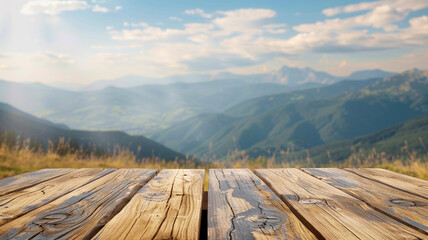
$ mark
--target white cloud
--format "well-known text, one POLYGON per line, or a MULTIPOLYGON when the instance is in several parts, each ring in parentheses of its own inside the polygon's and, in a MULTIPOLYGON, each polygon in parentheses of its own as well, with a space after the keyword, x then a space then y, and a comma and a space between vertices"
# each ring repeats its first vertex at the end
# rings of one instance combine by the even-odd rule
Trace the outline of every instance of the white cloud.
POLYGON ((145 52, 144 56, 151 56, 147 58, 141 56, 137 61, 146 61, 152 64, 162 64, 170 66, 203 70, 212 69, 223 68, 227 66, 244 66, 267 59, 279 50, 266 51, 257 45, 254 41, 259 36, 265 33, 277 34, 285 32, 286 24, 278 24, 272 23, 272 19, 276 16, 276 12, 268 9, 239 9, 234 11, 219 11, 215 13, 217 17, 208 23, 193 23, 183 24, 183 28, 163 29, 158 27, 148 26, 139 29, 116 31, 111 32, 112 39, 124 41, 140 41, 151 42, 150 50, 145 52))
POLYGON ((90 8, 86 1, 70 0, 63 1, 55 0, 34 0, 26 3, 21 9, 21 13, 27 15, 45 14, 50 15, 56 15, 64 11, 71 11, 82 10, 90 8))
POLYGON ((324 14, 327 16, 333 16, 342 13, 349 13, 354 12, 367 10, 372 9, 382 4, 379 0, 378 2, 364 2, 356 4, 350 5, 343 7, 339 7, 331 8, 323 10, 323 14, 324 14))
POLYGON ((141 22, 135 23, 124 22, 123 25, 123 26, 127 27, 131 27, 130 26, 134 28, 143 27, 148 27, 149 25, 149 24, 145 22, 141 22))
POLYGON ((116 40, 130 40, 151 41, 165 39, 178 36, 187 36, 192 40, 203 37, 199 34, 206 34, 210 35, 209 38, 216 37, 224 37, 229 36, 235 33, 240 33, 248 35, 261 34, 265 32, 275 34, 284 33, 286 24, 274 24, 270 23, 272 19, 276 15, 275 11, 267 9, 239 9, 232 11, 220 11, 216 13, 220 16, 213 19, 211 23, 196 23, 184 24, 184 29, 164 29, 151 26, 146 23, 139 23, 137 24, 125 22, 123 26, 143 27, 143 29, 127 30, 117 31, 112 34, 112 38, 116 40))
POLYGON ((135 28, 140 27, 147 27, 150 25, 144 22, 140 22, 138 23, 131 23, 130 25, 135 28))
POLYGON ((204 18, 211 18, 214 16, 211 14, 205 13, 204 10, 197 8, 195 9, 185 10, 185 12, 184 13, 188 15, 196 15, 200 16, 204 18))
POLYGON ((341 11, 341 9, 339 8, 329 8, 331 9, 327 9, 323 10, 323 14, 327 16, 332 16, 340 13, 341 11))
POLYGON ((264 25, 263 28, 264 28, 266 32, 273 34, 281 34, 286 32, 286 29, 283 29, 288 25, 284 24, 267 24, 269 25, 264 25))
POLYGON ((182 36, 193 35, 201 33, 209 33, 215 26, 211 24, 198 23, 184 24, 185 28, 183 29, 164 29, 157 27, 150 26, 149 24, 142 22, 137 24, 125 22, 124 26, 142 27, 142 29, 135 29, 131 30, 125 29, 121 31, 115 31, 111 32, 112 40, 131 41, 148 41, 163 40, 168 39, 173 37, 182 36))
POLYGON ((409 28, 403 30, 402 33, 403 33, 402 38, 406 43, 413 44, 423 45, 428 43, 428 16, 420 16, 422 17, 418 17, 410 19, 409 22, 410 25, 409 28))
POLYGON ((182 20, 183 19, 174 16, 172 16, 168 18, 171 19, 169 20, 181 22, 182 20))
POLYGON ((92 11, 95 12, 100 12, 105 13, 109 12, 109 9, 105 7, 103 7, 99 5, 95 5, 94 7, 93 5, 92 11))
POLYGON ((398 28, 394 27, 390 28, 392 24, 399 21, 403 19, 407 16, 409 12, 408 10, 404 11, 405 10, 399 11, 388 6, 379 6, 374 9, 366 14, 360 15, 353 17, 341 19, 341 18, 328 19, 322 22, 318 22, 314 24, 304 24, 296 26, 293 29, 300 32, 325 31, 336 31, 358 27, 366 27, 370 26, 376 28, 383 28, 386 30, 394 30, 398 28))
POLYGON ((260 34, 264 32, 275 34, 284 33, 286 24, 271 24, 270 21, 276 15, 275 11, 267 9, 240 9, 232 11, 218 11, 217 13, 219 17, 213 19, 211 23, 196 23, 184 24, 184 29, 163 29, 159 27, 153 27, 146 23, 131 23, 125 22, 123 26, 141 27, 144 29, 126 30, 112 32, 112 38, 115 40, 131 40, 146 41, 165 40, 172 37, 183 36, 187 36, 189 40, 196 42, 203 38, 222 37, 228 36, 237 33, 243 33, 248 35, 260 34), (201 34, 211 35, 209 37, 200 35, 201 34))
POLYGON ((406 18, 410 12, 422 9, 428 7, 428 1, 408 0, 390 0, 355 4, 337 8, 324 10, 324 14, 329 15, 333 15, 339 13, 345 13, 363 11, 368 11, 356 16, 345 18, 336 18, 309 24, 301 24, 292 28, 299 33, 287 41, 281 41, 282 46, 292 47, 296 51, 334 52, 364 51, 403 47, 407 44, 420 45, 426 41, 426 34, 423 34, 424 29, 419 29, 425 24, 423 18, 413 19, 409 21, 410 25, 409 29, 400 29, 396 24, 406 18), (383 29, 383 31, 373 32, 368 27, 383 29))
POLYGON ((131 44, 133 45, 128 45, 110 46, 105 46, 97 45, 91 46, 92 49, 101 50, 114 50, 131 49, 141 48, 144 46, 140 44, 131 44))
POLYGON ((111 46, 107 46, 95 45, 91 46, 92 49, 101 50, 115 50, 128 49, 132 49, 141 48, 144 46, 140 44, 133 44, 131 45, 127 45, 111 46))
POLYGON ((343 10, 341 8, 340 10, 346 13, 358 12, 359 11, 369 10, 382 5, 386 3, 387 4, 389 4, 393 2, 394 1, 379 1, 375 2, 363 2, 356 4, 349 5, 344 7, 343 10))
POLYGON ((64 54, 57 53, 46 51, 48 52, 39 53, 32 57, 35 59, 42 59, 49 63, 53 64, 66 65, 74 64, 75 62, 75 60, 68 55, 64 54))
POLYGON ((106 26, 106 30, 113 30, 115 28, 112 26, 106 26))
POLYGON ((428 6, 428 2, 423 0, 380 0, 382 1, 368 2, 363 2, 342 7, 337 7, 323 10, 323 13, 328 16, 332 16, 341 13, 349 13, 375 9, 378 8, 384 9, 389 8, 396 10, 397 12, 414 11, 424 8, 428 6))
POLYGON ((240 32, 253 33, 251 34, 259 33, 262 31, 260 27, 276 16, 276 12, 272 10, 268 9, 237 9, 239 10, 227 11, 219 11, 215 13, 219 14, 224 16, 223 17, 219 17, 213 20, 213 23, 217 25, 219 28, 223 29, 222 34, 229 35, 233 33, 240 32))
MULTIPOLYGON (((413 46, 426 46, 428 37, 428 17, 424 16, 411 19, 407 28, 401 28, 404 19, 409 16, 410 12, 419 9, 425 5, 419 3, 418 7, 406 5, 402 1, 396 0, 397 4, 385 7, 383 0, 372 5, 368 4, 352 5, 339 8, 336 12, 366 11, 346 18, 335 18, 308 24, 303 24, 292 27, 297 33, 291 36, 277 35, 287 32, 287 24, 275 22, 276 12, 269 9, 240 9, 228 11, 217 11, 211 15, 210 21, 188 23, 176 28, 165 28, 143 24, 126 23, 125 26, 140 27, 137 29, 124 29, 109 32, 113 40, 130 41, 132 45, 139 41, 144 42, 144 51, 137 56, 129 56, 133 61, 172 68, 207 70, 254 65, 280 57, 291 57, 309 53, 336 53, 370 51, 413 46)), ((333 68, 350 69, 348 62, 336 60, 329 61, 326 57, 318 62, 333 68)), ((186 14, 195 14, 199 11, 190 11, 186 14)))
POLYGON ((123 9, 123 7, 121 6, 115 6, 115 10, 118 11, 123 9))
POLYGON ((160 28, 154 27, 147 27, 143 29, 123 30, 121 32, 117 31, 112 32, 112 39, 114 40, 131 41, 135 40, 142 41, 151 41, 156 40, 167 39, 171 37, 179 35, 183 35, 185 34, 182 30, 174 29, 168 29, 164 30, 160 28))

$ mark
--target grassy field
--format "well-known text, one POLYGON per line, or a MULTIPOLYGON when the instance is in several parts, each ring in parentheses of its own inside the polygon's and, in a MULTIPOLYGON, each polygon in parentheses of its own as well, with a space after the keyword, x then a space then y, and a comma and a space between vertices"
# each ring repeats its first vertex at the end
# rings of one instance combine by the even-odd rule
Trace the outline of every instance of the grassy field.
MULTIPOLYGON (((100 156, 96 154, 84 155, 78 152, 65 152, 54 149, 34 151, 27 146, 21 147, 12 147, 4 145, 0 145, 0 178, 3 178, 26 172, 47 168, 153 168, 157 169, 178 168, 199 168, 207 170, 213 168, 247 168, 251 169, 264 168, 281 168, 294 167, 298 168, 307 167, 336 167, 341 168, 352 167, 381 168, 423 179, 428 180, 428 154, 418 154, 415 152, 407 152, 399 156, 391 157, 384 153, 378 153, 373 149, 372 154, 367 154, 362 151, 351 155, 348 159, 342 163, 330 163, 319 165, 313 163, 309 157, 305 160, 277 163, 275 157, 268 158, 264 157, 260 157, 256 159, 252 159, 246 155, 237 153, 224 162, 216 161, 203 162, 196 164, 191 160, 186 160, 166 161, 156 158, 143 159, 137 162, 135 160, 135 156, 129 151, 125 149, 118 149, 112 154, 100 156)), ((207 191, 208 185, 208 179, 206 173, 206 181, 205 188, 207 191)))

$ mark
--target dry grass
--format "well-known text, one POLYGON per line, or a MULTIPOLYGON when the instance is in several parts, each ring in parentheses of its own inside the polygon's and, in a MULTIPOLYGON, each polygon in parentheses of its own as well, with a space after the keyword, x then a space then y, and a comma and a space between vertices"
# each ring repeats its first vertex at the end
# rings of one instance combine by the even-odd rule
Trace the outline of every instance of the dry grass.
POLYGON ((102 157, 93 155, 88 156, 84 156, 78 153, 72 153, 65 155, 59 154, 54 151, 50 151, 46 152, 40 151, 35 152, 27 148, 17 149, 11 149, 4 146, 0 146, 0 178, 11 176, 22 173, 47 168, 154 168, 158 169, 169 168, 198 168, 195 164, 189 160, 180 161, 173 161, 167 162, 157 158, 142 159, 139 163, 135 161, 135 156, 130 152, 126 150, 119 151, 114 154, 102 157))
MULTIPOLYGON (((275 157, 268 158, 264 157, 260 157, 256 159, 252 159, 244 154, 239 155, 224 162, 209 162, 196 165, 193 161, 189 160, 179 161, 166 161, 158 159, 143 159, 137 163, 133 154, 126 150, 115 151, 115 153, 107 156, 97 156, 93 155, 87 156, 78 153, 58 154, 57 151, 50 150, 46 152, 42 151, 34 151, 27 147, 19 147, 11 148, 1 145, 0 148, 0 178, 7 177, 26 172, 47 168, 153 168, 157 169, 180 168, 200 168, 208 170, 214 168, 247 168, 251 169, 264 168, 286 168, 293 167, 297 168, 306 167, 336 167, 340 168, 353 167, 363 167, 367 168, 374 167, 381 168, 423 179, 428 180, 428 154, 421 155, 414 152, 400 156, 391 157, 384 153, 378 154, 374 150, 372 154, 356 153, 352 155, 342 163, 314 164, 310 158, 297 162, 287 161, 289 162, 276 163, 275 157)), ((208 187, 208 178, 206 173, 205 185, 206 191, 208 187)))

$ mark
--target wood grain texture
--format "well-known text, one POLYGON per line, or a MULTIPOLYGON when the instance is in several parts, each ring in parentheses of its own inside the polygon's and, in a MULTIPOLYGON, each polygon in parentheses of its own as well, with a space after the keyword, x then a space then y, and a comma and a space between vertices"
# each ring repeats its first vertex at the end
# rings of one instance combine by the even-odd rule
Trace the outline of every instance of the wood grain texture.
POLYGON ((372 180, 377 181, 395 188, 417 195, 426 199, 428 199, 428 181, 427 181, 402 174, 397 173, 383 169, 377 168, 348 168, 344 170, 350 171, 357 174, 361 176, 372 180))
POLYGON ((0 239, 55 239, 59 238, 66 239, 88 239, 95 235, 114 215, 118 213, 137 191, 148 181, 153 177, 157 170, 134 169, 121 169, 106 175, 61 197, 56 200, 34 210, 0 227, 0 239))
POLYGON ((375 210, 360 200, 355 198, 336 188, 298 169, 259 169, 254 172, 267 183, 293 210, 301 219, 314 228, 326 239, 427 239, 426 235, 395 220, 375 210))
POLYGON ((211 169, 209 173, 209 195, 208 218, 208 239, 316 239, 312 232, 309 231, 291 211, 260 179, 247 169, 211 169))
POLYGON ((73 171, 63 175, 22 190, 16 191, 0 197, 0 226, 24 214, 31 211, 56 199, 107 174, 113 172, 113 169, 103 169, 90 168, 86 169, 81 169, 73 171))
POLYGON ((134 196, 124 209, 111 220, 93 239, 112 239, 116 240, 123 239, 198 239, 199 235, 202 206, 202 200, 204 180, 204 170, 186 170, 171 169, 167 170, 163 170, 134 196))
POLYGON ((378 182, 373 181, 342 169, 330 168, 307 168, 302 170, 329 184, 363 201, 372 207, 401 221, 414 228, 419 229, 428 233, 428 200, 417 196, 388 186, 378 182))
POLYGON ((10 177, 0 180, 0 196, 2 196, 12 192, 21 190, 49 180, 63 175, 73 171, 73 169, 44 169, 36 171, 25 173, 10 177))

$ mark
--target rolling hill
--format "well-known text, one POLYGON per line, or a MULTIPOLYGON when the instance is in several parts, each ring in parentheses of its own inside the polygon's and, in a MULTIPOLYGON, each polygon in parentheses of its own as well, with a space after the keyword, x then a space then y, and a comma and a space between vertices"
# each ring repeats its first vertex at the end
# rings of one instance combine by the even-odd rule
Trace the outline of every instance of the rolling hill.
POLYGON ((409 71, 383 79, 362 81, 344 81, 330 86, 285 94, 263 97, 240 104, 217 115, 201 115, 181 123, 154 136, 154 139, 174 149, 201 156, 213 155, 224 156, 229 152, 235 149, 245 150, 255 156, 277 149, 284 149, 292 145, 297 149, 308 148, 339 140, 351 138, 372 133, 424 114, 428 112, 426 99, 428 95, 428 72, 418 71, 409 71))
POLYGON ((427 153, 425 142, 428 138, 428 115, 423 115, 423 116, 413 119, 370 135, 344 140, 334 142, 322 145, 298 152, 292 153, 286 156, 277 155, 278 161, 305 159, 309 153, 312 161, 317 164, 323 164, 336 161, 339 162, 343 161, 353 154, 354 152, 359 153, 362 151, 366 154, 373 154, 375 149, 375 153, 380 154, 383 152, 389 155, 400 155, 407 152, 405 151, 415 151, 419 153, 427 153))
POLYGON ((68 129, 60 125, 57 125, 45 120, 37 118, 33 116, 18 110, 7 104, 0 103, 0 132, 11 132, 22 137, 40 141, 46 146, 49 141, 55 142, 60 138, 71 139, 69 140, 77 141, 79 145, 92 145, 97 147, 106 151, 112 151, 115 145, 128 149, 134 153, 139 159, 153 156, 168 160, 184 159, 185 156, 149 139, 142 136, 131 136, 122 132, 114 131, 103 132, 99 131, 81 131, 68 129))
POLYGON ((265 96, 249 100, 230 108, 219 114, 204 114, 191 118, 165 130, 161 131, 152 137, 175 149, 179 149, 184 152, 193 152, 197 148, 201 148, 201 152, 208 150, 200 146, 213 146, 209 143, 214 142, 223 136, 227 136, 231 130, 237 127, 243 127, 247 122, 261 114, 281 106, 285 104, 289 104, 306 101, 326 99, 346 93, 362 89, 371 85, 381 79, 373 79, 364 81, 344 81, 324 87, 310 89, 274 95, 265 96))

